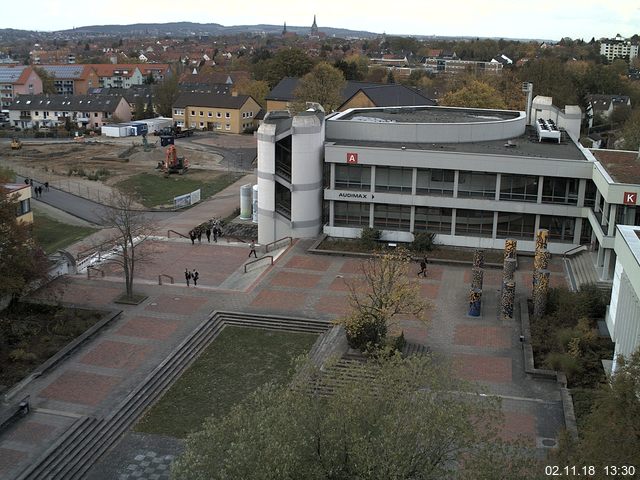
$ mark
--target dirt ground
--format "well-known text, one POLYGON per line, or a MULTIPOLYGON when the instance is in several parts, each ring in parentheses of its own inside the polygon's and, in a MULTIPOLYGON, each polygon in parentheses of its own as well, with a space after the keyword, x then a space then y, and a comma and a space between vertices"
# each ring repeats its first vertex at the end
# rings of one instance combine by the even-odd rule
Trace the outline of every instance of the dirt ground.
MULTIPOLYGON (((87 142, 82 144, 25 145, 20 151, 7 152, 4 156, 5 162, 15 165, 18 174, 21 170, 32 171, 31 175, 37 179, 44 175, 51 182, 57 178, 79 180, 83 177, 98 173, 108 171, 101 181, 107 185, 113 185, 133 175, 144 172, 153 172, 157 164, 165 159, 166 148, 159 147, 151 148, 146 153, 139 143, 135 146, 123 143, 113 144, 87 142)), ((215 170, 224 171, 224 166, 219 165, 222 158, 220 155, 182 147, 177 145, 178 155, 186 157, 192 166, 200 170, 215 170)))

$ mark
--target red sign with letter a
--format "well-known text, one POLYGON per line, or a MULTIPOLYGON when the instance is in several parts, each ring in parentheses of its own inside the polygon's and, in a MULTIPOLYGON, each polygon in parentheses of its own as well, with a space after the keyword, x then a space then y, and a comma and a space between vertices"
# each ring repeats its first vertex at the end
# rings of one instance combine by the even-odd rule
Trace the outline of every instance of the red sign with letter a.
POLYGON ((636 205, 637 201, 637 195, 639 194, 632 192, 624 192, 624 196, 623 203, 626 205, 636 205))
POLYGON ((347 163, 350 164, 357 164, 358 162, 358 154, 356 153, 347 153, 347 163))

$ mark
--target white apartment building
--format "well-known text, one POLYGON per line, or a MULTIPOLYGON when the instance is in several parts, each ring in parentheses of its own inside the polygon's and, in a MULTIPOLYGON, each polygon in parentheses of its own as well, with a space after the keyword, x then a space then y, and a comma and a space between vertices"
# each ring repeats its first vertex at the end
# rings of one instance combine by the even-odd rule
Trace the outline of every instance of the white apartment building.
POLYGON ((617 58, 627 58, 631 61, 638 56, 639 45, 631 42, 618 35, 613 39, 600 39, 600 54, 606 57, 610 62, 617 58))

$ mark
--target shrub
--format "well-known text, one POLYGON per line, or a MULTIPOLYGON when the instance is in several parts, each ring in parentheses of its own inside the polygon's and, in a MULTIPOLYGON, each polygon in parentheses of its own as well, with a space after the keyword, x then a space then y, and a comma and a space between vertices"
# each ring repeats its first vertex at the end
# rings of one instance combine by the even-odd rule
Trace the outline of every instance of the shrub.
POLYGON ((581 368, 579 359, 567 353, 562 353, 554 352, 547 355, 546 362, 549 368, 562 371, 566 374, 568 379, 580 372, 581 368))
POLYGON ((363 227, 362 231, 360 236, 361 242, 365 248, 373 250, 376 247, 377 243, 381 236, 381 231, 377 229, 369 227, 363 227))
POLYGON ((424 232, 414 233, 414 239, 410 246, 410 249, 415 252, 425 252, 433 250, 434 246, 435 233, 424 232))
POLYGON ((35 354, 28 352, 23 349, 15 349, 9 352, 9 359, 14 362, 26 362, 31 363, 37 360, 37 356, 35 354))
POLYGON ((370 316, 356 313, 344 319, 344 324, 347 340, 350 347, 365 352, 370 352, 375 350, 381 346, 382 341, 386 335, 387 331, 386 321, 378 320, 370 316))

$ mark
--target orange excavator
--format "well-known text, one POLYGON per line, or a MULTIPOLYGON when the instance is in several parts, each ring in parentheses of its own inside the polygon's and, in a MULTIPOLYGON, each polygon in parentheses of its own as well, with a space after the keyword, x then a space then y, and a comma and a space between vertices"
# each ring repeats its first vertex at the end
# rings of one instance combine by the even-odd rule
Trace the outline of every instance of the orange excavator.
POLYGON ((158 166, 165 175, 168 176, 173 173, 177 173, 181 175, 187 171, 189 167, 188 161, 183 157, 177 157, 177 151, 175 145, 169 145, 166 152, 166 157, 165 161, 159 164, 158 166))

